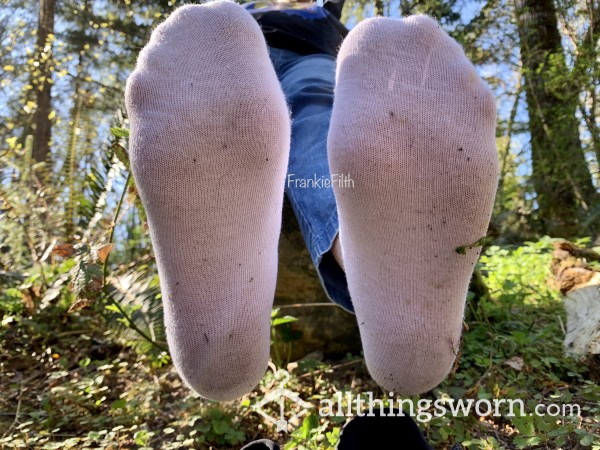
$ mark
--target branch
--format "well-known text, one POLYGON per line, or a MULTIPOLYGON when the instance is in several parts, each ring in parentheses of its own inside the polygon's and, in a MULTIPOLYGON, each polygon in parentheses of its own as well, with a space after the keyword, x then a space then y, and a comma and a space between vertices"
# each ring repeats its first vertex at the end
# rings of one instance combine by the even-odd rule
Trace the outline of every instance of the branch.
POLYGON ((586 57, 589 51, 593 53, 600 37, 600 33, 596 33, 596 30, 600 29, 600 5, 595 9, 592 2, 590 6, 590 24, 580 46, 581 51, 580 52, 575 59, 573 67, 573 74, 576 75, 581 72, 586 65, 586 57))
POLYGON ((523 88, 522 83, 522 78, 523 76, 521 68, 519 71, 518 82, 514 101, 507 126, 507 142, 505 147, 501 165, 499 185, 498 184, 499 204, 502 205, 504 198, 503 188, 506 172, 506 167, 511 144, 514 125, 523 88))

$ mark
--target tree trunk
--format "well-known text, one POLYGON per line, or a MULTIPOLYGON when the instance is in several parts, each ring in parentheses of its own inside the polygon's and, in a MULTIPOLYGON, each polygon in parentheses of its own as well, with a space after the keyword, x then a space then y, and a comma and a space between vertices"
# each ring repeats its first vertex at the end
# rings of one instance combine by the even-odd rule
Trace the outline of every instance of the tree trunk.
POLYGON ((286 198, 284 203, 282 227, 279 249, 279 263, 277 287, 275 295, 275 307, 281 308, 281 315, 290 315, 297 318, 297 321, 290 324, 291 331, 287 334, 295 337, 288 345, 276 338, 273 343, 273 350, 278 347, 279 356, 287 355, 293 361, 317 352, 334 359, 345 357, 349 353, 358 355, 362 347, 358 327, 355 316, 336 306, 328 300, 313 267, 300 230, 291 207, 286 198))
POLYGON ((598 198, 585 157, 579 135, 579 122, 576 116, 579 92, 570 82, 570 74, 565 61, 557 20, 557 14, 553 0, 514 0, 520 39, 521 58, 523 65, 530 124, 533 180, 536 193, 542 232, 557 236, 575 236, 579 231, 580 217, 598 198))
POLYGON ((49 35, 54 34, 55 0, 40 0, 39 19, 37 37, 36 60, 39 64, 33 75, 33 84, 36 93, 37 107, 34 117, 35 129, 32 157, 36 162, 47 161, 50 151, 51 129, 51 119, 48 117, 51 111, 52 61, 52 44, 49 35))

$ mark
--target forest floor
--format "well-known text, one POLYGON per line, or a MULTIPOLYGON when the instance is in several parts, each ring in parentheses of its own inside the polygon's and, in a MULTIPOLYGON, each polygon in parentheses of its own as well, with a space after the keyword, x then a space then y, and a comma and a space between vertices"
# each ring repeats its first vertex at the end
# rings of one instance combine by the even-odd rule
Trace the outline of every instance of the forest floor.
MULTIPOLYGON (((238 401, 225 404, 211 403, 196 396, 181 382, 171 363, 136 352, 123 337, 108 328, 102 316, 89 309, 69 315, 59 301, 34 315, 4 314, 0 334, 0 448, 65 449, 162 449, 181 448, 234 450, 255 439, 270 438, 288 449, 334 449, 346 417, 322 417, 317 414, 321 399, 335 399, 338 392, 372 392, 376 398, 388 398, 371 380, 360 356, 350 356, 340 361, 305 360, 281 365, 291 374, 286 383, 269 371, 255 391, 238 401), (257 412, 257 406, 267 395, 282 386, 317 408, 293 421, 287 433, 282 433, 257 412)), ((470 309, 460 362, 455 373, 438 388, 422 396, 407 399, 417 407, 419 401, 442 399, 522 399, 526 415, 511 417, 505 410, 501 416, 471 414, 457 417, 448 415, 418 422, 435 449, 448 449, 457 442, 469 449, 600 449, 600 388, 588 366, 564 355, 562 346, 564 314, 560 298, 547 282, 550 253, 548 240, 516 248, 491 247, 481 259, 481 268, 492 295, 470 309), (551 416, 530 414, 537 404, 576 405, 580 414, 551 416)), ((279 406, 275 400, 261 408, 267 415, 279 418, 279 406)), ((285 405, 290 414, 297 411, 291 401, 285 405)), ((426 413, 416 419, 427 419, 426 413)))

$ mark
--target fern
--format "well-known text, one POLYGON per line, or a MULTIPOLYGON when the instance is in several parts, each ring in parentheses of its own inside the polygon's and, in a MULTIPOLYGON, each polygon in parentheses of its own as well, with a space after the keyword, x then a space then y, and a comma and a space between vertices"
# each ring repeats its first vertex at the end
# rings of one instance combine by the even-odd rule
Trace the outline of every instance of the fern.
POLYGON ((167 346, 166 342, 163 312, 160 290, 158 281, 158 277, 138 268, 134 270, 130 270, 121 275, 112 278, 106 292, 108 303, 105 308, 114 313, 111 317, 112 329, 131 344, 139 352, 156 356, 165 351, 167 346))
POLYGON ((122 173, 121 164, 113 155, 111 151, 110 156, 105 160, 103 165, 106 175, 101 174, 98 170, 92 169, 85 180, 86 190, 90 192, 89 197, 84 201, 80 202, 80 224, 84 230, 82 239, 85 243, 89 240, 98 223, 105 215, 105 210, 108 197, 113 187, 114 181, 120 177, 122 173))

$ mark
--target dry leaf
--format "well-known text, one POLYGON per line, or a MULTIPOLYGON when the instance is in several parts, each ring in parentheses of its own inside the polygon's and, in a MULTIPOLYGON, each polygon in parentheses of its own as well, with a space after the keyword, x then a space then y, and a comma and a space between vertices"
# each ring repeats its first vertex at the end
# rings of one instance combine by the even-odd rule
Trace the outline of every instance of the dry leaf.
POLYGON ((72 304, 68 310, 68 313, 70 313, 78 311, 87 307, 94 303, 94 300, 88 299, 78 299, 72 304))
POLYGON ((504 364, 509 366, 514 369, 518 371, 522 370, 524 366, 524 361, 522 357, 516 356, 505 361, 504 364))
POLYGON ((52 248, 52 253, 60 257, 67 258, 73 256, 76 252, 74 246, 70 244, 57 244, 52 248))
POLYGON ((37 285, 35 285, 30 287, 30 291, 33 297, 35 298, 39 298, 41 293, 41 286, 37 285))
POLYGON ((105 262, 110 252, 113 248, 115 244, 106 244, 101 246, 96 249, 96 254, 98 259, 101 263, 105 262))
POLYGON ((35 305, 32 296, 29 292, 24 290, 25 291, 21 291, 21 293, 24 305, 25 305, 26 309, 31 310, 35 309, 35 305))

